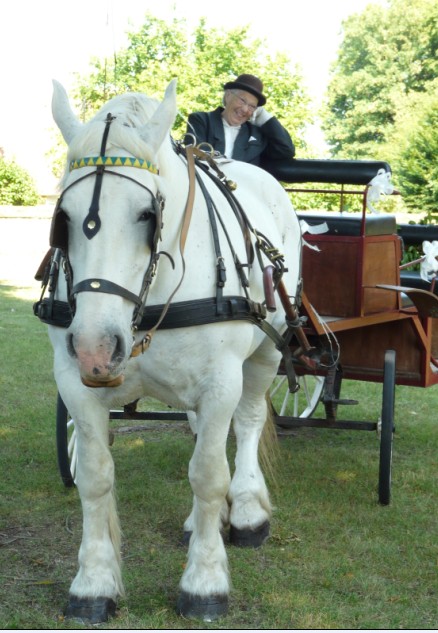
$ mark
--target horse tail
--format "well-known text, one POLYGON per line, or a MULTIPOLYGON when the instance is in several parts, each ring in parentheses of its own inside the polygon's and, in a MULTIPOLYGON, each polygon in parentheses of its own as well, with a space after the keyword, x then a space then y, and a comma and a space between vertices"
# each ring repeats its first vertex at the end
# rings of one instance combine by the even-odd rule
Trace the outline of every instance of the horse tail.
POLYGON ((272 485, 276 485, 276 476, 278 464, 280 456, 278 437, 274 419, 274 414, 269 394, 268 392, 266 395, 267 414, 266 421, 264 425, 259 444, 259 457, 261 467, 266 477, 268 477, 272 485))

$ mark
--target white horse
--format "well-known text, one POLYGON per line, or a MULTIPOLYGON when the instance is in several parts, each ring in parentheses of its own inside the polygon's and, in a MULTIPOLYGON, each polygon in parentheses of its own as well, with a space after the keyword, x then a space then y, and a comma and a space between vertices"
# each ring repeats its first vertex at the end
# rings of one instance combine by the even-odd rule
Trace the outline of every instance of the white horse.
MULTIPOLYGON (((221 294, 244 297, 244 277, 248 277, 250 302, 259 309, 265 298, 261 267, 272 263, 263 250, 248 267, 248 248, 239 222, 226 196, 205 171, 199 168, 192 206, 186 158, 176 151, 170 133, 176 114, 176 81, 168 85, 163 102, 138 94, 127 94, 113 99, 87 124, 80 123, 73 112, 64 88, 54 81, 53 116, 68 146, 68 163, 52 225, 52 244, 64 248, 67 275, 58 283, 57 298, 70 303, 74 317, 68 329, 48 326, 54 353, 54 372, 59 392, 76 424, 78 454, 76 481, 83 508, 83 535, 79 553, 79 570, 71 586, 66 615, 91 622, 105 621, 114 613, 117 597, 123 594, 120 559, 120 533, 114 496, 114 464, 108 445, 108 410, 147 395, 195 414, 197 439, 189 467, 189 477, 194 496, 193 510, 184 528, 191 533, 187 564, 181 579, 177 610, 186 617, 196 617, 209 621, 226 613, 230 587, 226 554, 220 524, 229 522, 234 540, 259 546, 268 534, 271 509, 267 488, 258 462, 258 443, 267 416, 266 393, 275 376, 281 355, 266 331, 246 318, 164 329, 152 327, 149 336, 135 327, 153 306, 177 302, 210 299, 221 312, 221 294), (232 480, 226 457, 226 441, 232 419, 236 436, 237 454, 232 480), (221 256, 215 251, 207 200, 214 205, 221 217, 216 226, 221 256)), ((301 233, 297 218, 283 187, 264 171, 241 162, 230 161, 220 168, 237 184, 235 196, 249 218, 252 247, 257 247, 262 234, 282 252, 285 262, 284 282, 294 303, 300 274, 301 233)), ((259 320, 284 333, 286 326, 282 304, 259 320)))

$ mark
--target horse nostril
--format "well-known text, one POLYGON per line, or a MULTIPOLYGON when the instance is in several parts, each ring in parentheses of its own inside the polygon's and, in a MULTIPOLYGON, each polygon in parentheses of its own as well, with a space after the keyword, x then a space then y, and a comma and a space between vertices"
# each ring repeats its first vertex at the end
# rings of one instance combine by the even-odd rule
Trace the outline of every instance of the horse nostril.
POLYGON ((115 338, 115 345, 113 353, 111 359, 112 363, 118 364, 124 359, 125 351, 125 346, 122 339, 118 336, 117 335, 113 338, 115 338))

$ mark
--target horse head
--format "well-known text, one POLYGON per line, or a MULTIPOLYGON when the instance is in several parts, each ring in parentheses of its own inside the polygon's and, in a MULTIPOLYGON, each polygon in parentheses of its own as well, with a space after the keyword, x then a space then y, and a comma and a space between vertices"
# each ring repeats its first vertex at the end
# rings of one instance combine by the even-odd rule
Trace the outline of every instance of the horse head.
POLYGON ((140 94, 130 93, 114 98, 101 109, 89 123, 83 125, 75 116, 63 87, 55 81, 52 108, 54 119, 68 145, 67 167, 61 183, 62 192, 52 220, 51 245, 64 250, 69 283, 68 297, 74 317, 67 334, 66 343, 69 355, 76 361, 83 383, 89 386, 115 386, 121 383, 126 365, 131 355, 135 332, 158 261, 158 244, 161 232, 164 197, 162 191, 163 183, 159 173, 166 152, 172 153, 169 134, 176 115, 176 81, 169 84, 162 103, 140 94))

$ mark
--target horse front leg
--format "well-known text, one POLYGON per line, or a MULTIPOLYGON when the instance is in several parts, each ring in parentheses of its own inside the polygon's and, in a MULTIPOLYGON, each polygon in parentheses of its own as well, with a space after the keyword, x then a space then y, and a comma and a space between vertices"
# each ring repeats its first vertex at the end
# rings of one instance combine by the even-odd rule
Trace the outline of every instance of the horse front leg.
POLYGON ((108 445, 108 412, 100 410, 97 414, 96 407, 89 406, 88 419, 74 419, 77 436, 78 458, 76 484, 80 496, 83 514, 83 534, 78 556, 79 569, 70 589, 69 602, 65 612, 66 617, 93 624, 107 621, 110 616, 115 614, 117 596, 124 594, 121 573, 120 546, 121 537, 114 493, 114 464, 108 445))

